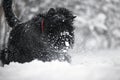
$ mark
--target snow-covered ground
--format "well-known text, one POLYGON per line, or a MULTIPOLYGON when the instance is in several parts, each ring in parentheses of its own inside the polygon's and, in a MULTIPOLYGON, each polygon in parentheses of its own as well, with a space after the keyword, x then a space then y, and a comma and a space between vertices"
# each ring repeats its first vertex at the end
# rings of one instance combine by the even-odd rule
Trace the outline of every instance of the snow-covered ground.
POLYGON ((7 64, 4 68, 2 67, 0 67, 0 80, 120 80, 120 50, 103 50, 105 51, 100 51, 86 52, 78 55, 78 54, 72 56, 72 63, 70 64, 66 62, 57 62, 59 61, 48 62, 42 63, 44 62, 38 61, 36 60, 30 63, 20 64, 16 63, 12 63, 8 66, 7 64))

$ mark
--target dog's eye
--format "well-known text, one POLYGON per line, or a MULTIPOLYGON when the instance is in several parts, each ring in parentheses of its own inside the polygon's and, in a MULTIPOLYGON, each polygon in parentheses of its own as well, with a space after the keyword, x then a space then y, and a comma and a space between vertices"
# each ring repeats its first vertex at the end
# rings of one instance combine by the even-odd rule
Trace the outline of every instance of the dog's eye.
POLYGON ((65 21, 65 17, 62 15, 57 14, 59 15, 54 15, 54 17, 53 18, 58 21, 63 21, 64 22, 65 21))
POLYGON ((54 18, 60 19, 61 17, 59 15, 55 15, 54 18))

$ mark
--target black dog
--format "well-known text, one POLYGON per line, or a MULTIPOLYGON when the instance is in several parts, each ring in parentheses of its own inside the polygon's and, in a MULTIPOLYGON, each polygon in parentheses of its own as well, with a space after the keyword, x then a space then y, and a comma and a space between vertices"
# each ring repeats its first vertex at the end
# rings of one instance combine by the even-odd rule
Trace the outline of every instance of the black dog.
POLYGON ((58 8, 54 9, 52 8, 47 12, 43 14, 39 14, 36 16, 31 20, 24 23, 21 22, 14 14, 12 10, 12 0, 3 0, 2 5, 3 3, 3 8, 8 25, 12 28, 12 30, 9 37, 8 46, 7 48, 1 51, 1 59, 3 63, 4 64, 8 64, 13 61, 14 62, 24 63, 25 62, 29 62, 35 59, 36 59, 40 60, 44 62, 58 59, 60 61, 66 61, 70 62, 70 57, 67 53, 68 49, 72 48, 74 41, 74 31, 73 22, 74 18, 75 18, 70 11, 64 8, 58 8))

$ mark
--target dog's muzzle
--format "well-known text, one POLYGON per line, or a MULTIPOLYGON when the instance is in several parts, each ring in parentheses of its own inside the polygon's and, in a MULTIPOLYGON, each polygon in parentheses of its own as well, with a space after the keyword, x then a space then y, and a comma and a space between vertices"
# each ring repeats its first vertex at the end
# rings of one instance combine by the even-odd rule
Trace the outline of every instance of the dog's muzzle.
POLYGON ((72 41, 71 43, 72 36, 68 33, 70 32, 65 31, 63 32, 61 32, 60 36, 61 34, 61 43, 60 41, 61 45, 60 45, 62 49, 60 49, 64 52, 67 52, 68 49, 71 48, 72 41))

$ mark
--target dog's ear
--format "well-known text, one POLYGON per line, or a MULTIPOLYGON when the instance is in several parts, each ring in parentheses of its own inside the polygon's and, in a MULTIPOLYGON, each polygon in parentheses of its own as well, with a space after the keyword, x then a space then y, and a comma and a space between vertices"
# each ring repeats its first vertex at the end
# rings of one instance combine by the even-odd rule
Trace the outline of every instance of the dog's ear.
POLYGON ((76 19, 76 16, 70 16, 70 17, 66 19, 70 20, 74 20, 75 17, 76 19))
POLYGON ((71 18, 73 19, 77 17, 78 16, 72 16, 71 18))
POLYGON ((70 17, 65 20, 68 21, 73 21, 75 17, 76 19, 76 16, 75 16, 68 16, 70 17))
POLYGON ((56 12, 54 8, 50 8, 50 10, 48 12, 49 15, 51 15, 55 13, 56 12))

